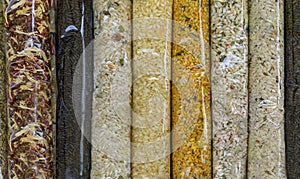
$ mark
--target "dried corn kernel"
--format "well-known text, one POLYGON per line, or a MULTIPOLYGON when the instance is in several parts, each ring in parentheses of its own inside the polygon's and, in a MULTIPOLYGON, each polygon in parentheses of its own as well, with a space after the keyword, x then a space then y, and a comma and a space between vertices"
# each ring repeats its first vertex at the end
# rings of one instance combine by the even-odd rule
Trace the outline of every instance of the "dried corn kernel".
POLYGON ((211 178, 211 139, 210 134, 211 130, 210 119, 210 84, 209 80, 210 66, 209 59, 210 55, 209 48, 209 0, 203 0, 191 1, 187 0, 174 0, 173 29, 172 60, 172 140, 172 148, 173 152, 172 159, 173 176, 175 179, 188 178, 211 178))

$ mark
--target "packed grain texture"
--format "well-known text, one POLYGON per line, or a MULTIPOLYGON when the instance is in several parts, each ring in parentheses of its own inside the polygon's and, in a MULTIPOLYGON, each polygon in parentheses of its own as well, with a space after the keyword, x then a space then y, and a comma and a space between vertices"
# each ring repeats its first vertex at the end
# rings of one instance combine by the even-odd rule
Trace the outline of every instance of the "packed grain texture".
POLYGON ((210 113, 210 83, 209 75, 210 71, 209 52, 209 0, 203 0, 192 1, 186 0, 174 0, 173 11, 173 32, 172 55, 172 136, 172 148, 173 152, 172 159, 172 174, 174 179, 189 178, 211 178, 211 136, 210 113))
POLYGON ((94 63, 95 70, 94 75, 94 93, 93 114, 92 137, 92 165, 91 178, 130 178, 130 140, 131 118, 131 87, 132 83, 131 62, 131 8, 132 4, 130 0, 99 0, 94 2, 94 22, 95 26, 94 63))
POLYGON ((7 97, 6 92, 6 80, 7 82, 6 74, 6 68, 5 70, 6 65, 5 54, 4 49, 5 43, 3 35, 4 33, 3 9, 3 0, 1 0, 0 3, 1 4, 0 9, 0 137, 1 135, 0 142, 0 179, 3 179, 8 178, 7 171, 7 151, 8 147, 7 142, 7 136, 6 134, 7 130, 6 115, 7 117, 6 108, 7 97))
POLYGON ((268 0, 250 0, 250 14, 249 18, 250 30, 249 38, 250 58, 250 67, 249 71, 250 75, 249 88, 249 135, 248 168, 248 178, 286 178, 285 163, 284 121, 284 51, 283 0, 274 1, 268 0))
POLYGON ((246 178, 247 141, 248 131, 247 132, 248 122, 248 92, 247 88, 248 84, 248 35, 247 31, 248 25, 248 9, 246 0, 235 0, 231 1, 227 0, 211 0, 211 29, 212 69, 212 111, 213 133, 213 174, 214 178, 246 178))
POLYGON ((56 164, 57 164, 56 145, 56 126, 57 120, 56 122, 57 117, 56 112, 57 114, 57 85, 56 56, 56 29, 56 7, 57 3, 56 0, 50 0, 49 3, 49 8, 50 18, 49 16, 50 23, 50 27, 49 25, 50 31, 50 41, 51 55, 50 66, 52 67, 51 72, 52 70, 52 77, 50 82, 53 90, 54 90, 52 95, 51 98, 51 105, 53 113, 53 121, 53 148, 54 148, 53 152, 54 160, 53 159, 54 173, 53 178, 57 178, 57 174, 56 176, 57 171, 56 164))
MULTIPOLYGON (((76 90, 81 90, 81 87, 75 84, 77 80, 75 74, 84 74, 77 66, 82 66, 82 60, 86 60, 86 63, 91 62, 89 47, 93 37, 93 32, 92 21, 93 17, 92 10, 92 1, 90 0, 85 1, 79 0, 57 0, 57 47, 57 72, 58 76, 57 125, 57 178, 89 178, 91 157, 90 151, 91 149, 89 134, 83 131, 90 131, 90 127, 89 127, 92 114, 91 108, 86 108, 86 117, 85 121, 80 115, 75 114, 82 109, 76 108, 73 100, 76 99, 76 104, 82 104, 82 100, 79 93, 75 97, 76 90), (84 6, 84 13, 82 17, 83 10, 84 6)), ((86 105, 92 107, 92 94, 87 93, 85 98, 90 100, 86 105)), ((90 88, 86 87, 86 89, 92 89, 90 86, 90 88)))
POLYGON ((299 168, 300 164, 300 136, 298 130, 300 126, 300 90, 298 89, 300 85, 300 46, 299 42, 300 36, 300 2, 296 0, 286 0, 285 9, 285 32, 286 36, 285 55, 285 73, 286 77, 285 98, 285 102, 286 136, 286 159, 287 177, 292 179, 300 176, 300 172, 299 168))
POLYGON ((132 166, 131 175, 132 179, 147 178, 165 179, 170 178, 170 99, 171 56, 172 12, 172 0, 134 0, 133 3, 133 93, 132 140, 131 138, 132 146, 132 166))
POLYGON ((53 155, 53 147, 54 143, 53 138, 53 129, 54 113, 51 100, 54 90, 51 84, 53 76, 51 62, 52 50, 50 44, 50 32, 49 5, 48 1, 43 0, 23 1, 7 1, 5 3, 5 13, 4 13, 6 40, 6 61, 7 59, 6 69, 8 78, 7 81, 8 85, 7 89, 8 97, 7 105, 8 119, 8 178, 35 178, 40 179, 49 178, 53 178, 54 174, 53 155))

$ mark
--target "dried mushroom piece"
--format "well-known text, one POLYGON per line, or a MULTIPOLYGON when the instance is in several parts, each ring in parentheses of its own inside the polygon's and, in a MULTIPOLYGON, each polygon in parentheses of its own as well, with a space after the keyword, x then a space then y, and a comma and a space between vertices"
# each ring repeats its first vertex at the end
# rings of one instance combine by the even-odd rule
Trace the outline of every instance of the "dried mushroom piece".
POLYGON ((187 0, 174 0, 173 12, 173 33, 172 56, 172 146, 172 174, 174 179, 189 178, 211 178, 211 136, 210 113, 210 86, 209 75, 210 71, 209 33, 209 0, 203 0, 191 1, 187 0))
POLYGON ((131 63, 131 9, 132 4, 130 0, 99 0, 94 2, 94 22, 95 26, 94 31, 95 36, 94 47, 94 91, 92 133, 92 163, 91 178, 111 178, 124 179, 130 177, 130 147, 131 111, 131 86, 132 82, 131 63))
POLYGON ((258 1, 254 0, 250 2, 250 14, 249 18, 250 30, 249 39, 250 59, 249 103, 249 126, 248 175, 249 178, 286 178, 284 128, 284 41, 283 0, 274 1, 268 0, 258 1))
POLYGON ((1 6, 0 9, 0 137, 0 178, 8 178, 7 171, 7 151, 8 147, 7 142, 7 125, 6 120, 7 116, 6 107, 7 100, 6 85, 7 80, 6 75, 6 68, 5 70, 6 65, 4 49, 5 43, 3 35, 4 34, 4 30, 3 9, 3 2, 5 1, 0 1, 1 6))
POLYGON ((134 0, 133 3, 133 100, 132 104, 133 108, 132 115, 132 134, 131 143, 132 165, 131 176, 133 179, 138 178, 150 178, 165 179, 170 178, 170 88, 171 66, 171 47, 172 21, 172 0, 134 0))
POLYGON ((52 50, 50 44, 49 4, 47 0, 17 1, 10 1, 6 0, 4 8, 5 28, 7 46, 6 49, 6 63, 8 79, 7 81, 8 85, 7 91, 8 97, 7 105, 8 119, 8 178, 51 178, 54 176, 53 153, 53 147, 54 143, 53 136, 53 129, 54 113, 51 100, 54 90, 51 84, 53 76, 51 62, 52 50))
POLYGON ((247 145, 248 133, 248 47, 248 35, 247 31, 248 25, 248 0, 211 0, 211 29, 212 69, 212 80, 211 84, 212 92, 212 106, 213 138, 213 174, 214 178, 246 178, 246 172, 247 145))
POLYGON ((299 168, 300 164, 300 137, 299 133, 300 121, 300 93, 299 89, 300 81, 300 60, 300 46, 299 42, 300 36, 300 2, 296 0, 285 0, 285 35, 286 39, 285 50, 285 71, 286 75, 285 88, 285 112, 286 126, 285 130, 286 138, 286 158, 287 178, 296 178, 300 176, 300 172, 299 168))
MULTIPOLYGON (((83 60, 87 70, 92 68, 92 47, 93 31, 92 23, 93 15, 92 11, 93 3, 91 0, 81 1, 83 0, 58 0, 57 3, 57 30, 58 43, 57 58, 58 79, 57 124, 57 178, 80 178, 84 179, 89 178, 91 165, 91 159, 90 122, 92 114, 91 105, 92 107, 92 78, 88 78, 90 74, 83 74, 83 60), (85 116, 81 115, 82 111, 81 103, 85 103, 85 116), (80 99, 83 93, 85 96, 85 100, 80 99), (82 91, 83 84, 86 90, 82 91)), ((88 70, 88 73, 92 73, 92 70, 88 70)))

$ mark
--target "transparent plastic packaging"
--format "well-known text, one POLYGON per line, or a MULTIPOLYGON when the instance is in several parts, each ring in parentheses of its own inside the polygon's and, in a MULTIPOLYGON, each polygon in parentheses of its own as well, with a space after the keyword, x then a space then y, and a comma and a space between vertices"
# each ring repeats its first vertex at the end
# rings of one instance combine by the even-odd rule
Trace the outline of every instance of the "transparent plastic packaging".
POLYGON ((132 144, 132 163, 131 178, 136 179, 145 178, 170 179, 170 127, 171 123, 170 118, 170 98, 171 58, 172 16, 172 0, 134 0, 133 5, 133 86, 132 136, 131 140, 132 144))
POLYGON ((248 161, 248 178, 286 178, 286 174, 284 128, 284 24, 283 17, 284 7, 283 0, 274 1, 268 0, 262 1, 251 1, 250 4, 249 28, 250 32, 249 37, 250 61, 249 74, 250 72, 249 87, 249 138, 248 161))
POLYGON ((92 49, 93 29, 92 25, 93 15, 93 4, 91 0, 81 1, 83 0, 57 0, 57 57, 58 90, 57 113, 57 170, 57 178, 80 178, 84 179, 89 178, 91 166, 91 145, 90 136, 92 113, 92 94, 93 86, 92 82, 93 64, 92 49))
POLYGON ((4 49, 5 43, 3 35, 4 33, 3 28, 4 30, 3 9, 3 0, 1 0, 0 3, 1 4, 0 9, 0 137, 0 179, 3 179, 8 178, 7 173, 7 132, 6 115, 7 117, 6 108, 7 99, 6 92, 6 83, 7 79, 6 76, 6 71, 5 67, 6 67, 5 53, 3 49, 4 49))
POLYGON ((299 74, 300 68, 300 46, 299 42, 300 36, 300 25, 299 21, 300 17, 300 1, 296 0, 285 0, 285 35, 286 39, 285 44, 285 72, 286 76, 285 87, 285 114, 286 124, 285 128, 286 140, 286 160, 287 178, 296 178, 300 176, 300 172, 299 168, 300 164, 300 137, 299 132, 300 124, 300 120, 299 116, 300 112, 300 95, 299 91, 300 73, 299 74))
POLYGON ((57 120, 56 122, 57 117, 56 112, 57 114, 57 85, 56 56, 56 29, 56 0, 49 0, 49 6, 50 34, 50 39, 51 59, 50 63, 51 69, 51 75, 52 73, 51 82, 52 92, 53 92, 51 96, 51 105, 53 113, 52 122, 53 120, 53 150, 53 154, 54 160, 53 158, 54 173, 53 175, 55 179, 57 177, 56 173, 57 169, 57 165, 56 145, 57 141, 56 139, 57 135, 56 130, 57 125, 56 127, 57 120))
POLYGON ((8 178, 53 178, 54 174, 54 163, 53 148, 54 142, 53 123, 55 120, 55 111, 51 100, 54 94, 53 79, 55 66, 51 66, 52 49, 50 43, 51 38, 50 33, 49 2, 44 0, 22 1, 7 0, 4 4, 5 35, 6 45, 6 63, 8 80, 7 95, 8 99, 7 103, 8 121, 8 178))
POLYGON ((213 178, 246 178, 247 143, 248 137, 248 35, 247 31, 248 25, 248 0, 239 0, 227 1, 215 0, 211 2, 211 23, 212 75, 212 81, 211 85, 212 91, 212 101, 213 143, 213 178))
POLYGON ((91 178, 97 178, 101 179, 110 178, 130 178, 130 154, 131 104, 131 88, 132 83, 131 60, 131 10, 132 2, 129 0, 98 0, 94 2, 94 23, 95 27, 94 56, 94 93, 93 112, 92 135, 92 163, 91 178))
POLYGON ((172 152, 172 175, 174 179, 189 178, 211 178, 211 135, 210 100, 210 59, 209 36, 209 0, 194 1, 184 0, 174 0, 173 9, 173 32, 172 55, 172 152))

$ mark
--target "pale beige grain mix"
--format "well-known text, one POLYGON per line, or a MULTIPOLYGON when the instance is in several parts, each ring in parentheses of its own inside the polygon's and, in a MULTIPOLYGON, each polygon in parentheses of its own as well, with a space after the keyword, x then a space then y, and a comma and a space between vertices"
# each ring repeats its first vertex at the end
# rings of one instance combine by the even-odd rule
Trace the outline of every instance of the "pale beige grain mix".
POLYGON ((130 21, 131 17, 131 0, 96 0, 94 3, 95 44, 94 42, 94 90, 93 111, 92 134, 92 161, 91 178, 129 178, 130 172, 130 135, 131 109, 130 105, 131 97, 131 81, 132 77, 131 72, 131 25, 130 21))
POLYGON ((286 178, 285 163, 284 121, 284 48, 283 10, 284 12, 283 0, 252 0, 250 4, 250 17, 249 21, 250 25, 250 79, 249 89, 250 107, 249 115, 250 131, 249 137, 248 178, 286 178))
POLYGON ((213 132, 213 174, 214 178, 245 178, 246 173, 247 140, 248 134, 247 130, 248 122, 248 92, 247 88, 248 82, 248 40, 247 36, 248 18, 247 13, 248 9, 247 4, 247 0, 211 0, 211 42, 212 54, 212 110, 213 132))

